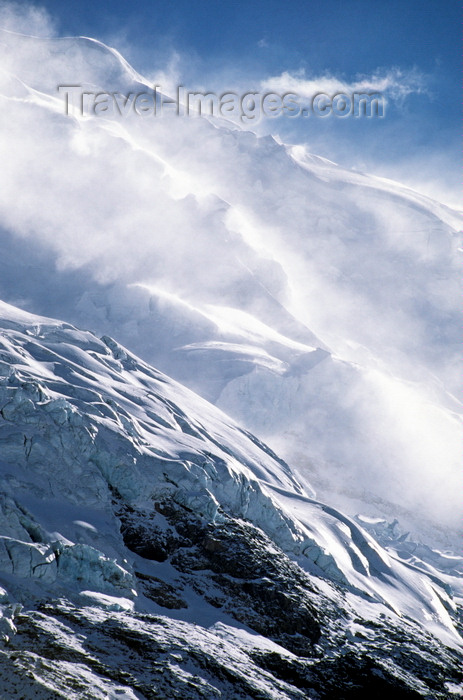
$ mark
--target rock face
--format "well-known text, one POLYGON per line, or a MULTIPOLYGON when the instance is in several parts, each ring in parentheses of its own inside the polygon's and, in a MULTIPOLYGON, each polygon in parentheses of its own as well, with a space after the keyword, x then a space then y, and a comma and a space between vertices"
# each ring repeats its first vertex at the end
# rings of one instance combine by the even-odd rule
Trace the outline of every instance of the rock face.
POLYGON ((443 574, 424 562, 404 565, 398 556, 381 548, 358 524, 306 494, 283 461, 203 399, 146 365, 109 338, 101 339, 63 323, 29 315, 0 303, 0 697, 43 698, 109 698, 275 698, 449 698, 460 694, 461 642, 458 632, 459 571, 443 574))

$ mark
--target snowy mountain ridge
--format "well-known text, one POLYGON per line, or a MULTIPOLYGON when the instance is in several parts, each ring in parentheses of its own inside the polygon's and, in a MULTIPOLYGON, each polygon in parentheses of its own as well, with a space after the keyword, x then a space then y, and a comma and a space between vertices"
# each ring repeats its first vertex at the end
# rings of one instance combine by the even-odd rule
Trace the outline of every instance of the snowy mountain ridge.
POLYGON ((461 310, 459 296, 460 214, 396 183, 342 168, 300 146, 290 146, 213 118, 153 119, 66 115, 58 84, 128 94, 151 85, 115 50, 91 38, 36 38, 0 30, 0 146, 4 155, 0 179, 0 417, 0 691, 6 698, 183 698, 297 698, 349 700, 378 697, 442 699, 461 696, 461 616, 463 560, 461 556, 461 403, 458 399, 461 310))
POLYGON ((217 405, 285 457, 299 472, 299 480, 351 516, 367 507, 369 516, 393 519, 398 511, 406 527, 432 547, 457 548, 460 536, 461 434, 458 369, 461 316, 459 297, 459 213, 395 183, 347 170, 308 153, 306 146, 288 146, 212 119, 67 117, 57 84, 76 84, 126 93, 149 84, 113 49, 88 38, 39 39, 2 32, 3 71, 1 81, 4 164, 0 194, 0 298, 33 312, 56 317, 113 337, 142 357, 217 405), (346 473, 344 490, 332 490, 346 473))
MULTIPOLYGON (((46 625, 64 660, 77 623, 93 627, 110 618, 115 625, 139 625, 137 615, 166 615, 187 625, 171 631, 170 644, 182 632, 193 646, 218 634, 246 652, 249 631, 258 632, 255 649, 269 642, 297 657, 317 659, 321 649, 331 645, 336 656, 340 637, 350 639, 352 616, 368 628, 396 629, 399 636, 412 634, 424 644, 435 644, 439 664, 446 664, 461 642, 455 627, 455 594, 461 596, 461 579, 408 563, 383 549, 353 521, 305 494, 283 461, 212 406, 136 358, 109 338, 99 339, 68 324, 30 315, 3 303, 0 307, 0 391, 1 497, 0 582, 3 592, 3 669, 0 680, 9 687, 21 667, 29 667, 30 653, 21 653, 24 627, 46 625), (281 610, 264 611, 267 596, 287 601, 281 610)), ((50 656, 43 650, 31 682, 41 697, 42 688, 63 687, 78 670, 48 667, 50 656)), ((421 688, 422 678, 399 666, 386 682, 396 684, 405 672, 410 687, 421 688)), ((376 632, 366 634, 373 646, 360 652, 377 663, 376 632)), ((305 681, 317 697, 326 697, 310 673, 305 681)), ((181 697, 200 697, 198 689, 181 697)), ((299 697, 293 687, 285 697, 299 697)), ((87 651, 79 660, 88 667, 87 651)))

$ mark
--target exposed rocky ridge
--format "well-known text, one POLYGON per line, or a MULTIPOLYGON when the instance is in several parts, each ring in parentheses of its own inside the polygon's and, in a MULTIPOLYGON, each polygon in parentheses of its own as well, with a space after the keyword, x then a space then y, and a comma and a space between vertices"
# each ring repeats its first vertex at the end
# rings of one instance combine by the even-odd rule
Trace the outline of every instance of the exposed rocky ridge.
POLYGON ((310 658, 301 658, 284 650, 259 648, 258 639, 254 649, 240 649, 212 631, 165 617, 111 611, 88 607, 78 607, 64 600, 42 603, 37 611, 21 612, 15 616, 16 634, 7 648, 1 650, 0 680, 3 692, 18 689, 17 697, 60 698, 85 698, 128 697, 153 699, 182 698, 186 700, 200 698, 335 698, 339 700, 367 699, 383 693, 395 698, 449 698, 444 682, 459 678, 458 659, 440 649, 438 658, 430 639, 424 637, 418 642, 402 630, 387 628, 360 627, 356 639, 336 639, 337 644, 321 648, 310 658), (394 659, 394 647, 403 643, 401 658, 394 659), (368 644, 367 635, 376 636, 376 643, 368 644))

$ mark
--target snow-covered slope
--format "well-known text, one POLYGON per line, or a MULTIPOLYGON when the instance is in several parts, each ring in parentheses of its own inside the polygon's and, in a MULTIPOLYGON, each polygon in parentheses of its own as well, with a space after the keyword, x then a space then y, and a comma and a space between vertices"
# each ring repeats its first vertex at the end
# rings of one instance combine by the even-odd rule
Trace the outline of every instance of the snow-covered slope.
POLYGON ((2 600, 0 686, 6 697, 274 697, 446 697, 461 694, 457 669, 459 603, 462 597, 461 520, 461 411, 457 362, 461 318, 458 265, 460 214, 395 183, 344 169, 297 146, 288 146, 221 120, 165 116, 66 114, 58 85, 82 85, 82 89, 126 94, 149 90, 151 85, 114 50, 91 38, 41 39, 0 31, 0 117, 0 297, 14 306, 0 303, 0 580, 2 600))
POLYGON ((0 566, 1 606, 0 688, 6 697, 248 698, 369 697, 384 691, 398 697, 449 697, 458 685, 459 638, 456 605, 461 596, 461 560, 455 558, 438 572, 439 554, 429 551, 421 562, 403 539, 385 551, 359 524, 316 500, 296 482, 288 466, 259 441, 197 395, 142 362, 109 337, 100 339, 65 323, 31 315, 0 302, 0 566))
POLYGON ((102 334, 106 333, 213 402, 274 447, 298 468, 300 480, 313 485, 319 495, 351 513, 399 520, 429 544, 456 548, 459 538, 462 473, 460 467, 460 403, 455 399, 460 318, 457 254, 460 215, 398 184, 343 169, 305 151, 212 119, 165 117, 66 116, 58 85, 80 84, 87 89, 133 93, 148 89, 148 82, 134 71, 117 52, 90 38, 40 39, 1 32, 2 72, 0 79, 2 168, 0 192, 0 297, 33 312, 61 317, 102 334))

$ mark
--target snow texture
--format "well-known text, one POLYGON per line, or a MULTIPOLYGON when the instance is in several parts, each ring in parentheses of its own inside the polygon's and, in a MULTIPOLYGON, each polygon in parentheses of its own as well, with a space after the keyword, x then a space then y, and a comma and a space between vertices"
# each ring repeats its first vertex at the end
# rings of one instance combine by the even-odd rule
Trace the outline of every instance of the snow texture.
POLYGON ((91 38, 37 38, 0 30, 0 146, 3 154, 0 181, 0 410, 0 693, 6 698, 281 698, 461 697, 461 613, 463 560, 458 549, 461 538, 461 405, 458 399, 460 214, 398 184, 342 168, 307 151, 211 118, 190 118, 66 114, 57 84, 77 84, 93 92, 136 93, 151 87, 115 50, 91 38))
MULTIPOLYGON (((247 671, 249 631, 254 630, 252 657, 262 645, 285 666, 288 652, 292 660, 316 655, 315 648, 339 650, 339 636, 352 643, 366 638, 380 646, 378 628, 396 628, 400 640, 415 638, 440 650, 440 662, 451 674, 456 662, 450 660, 460 647, 457 606, 461 592, 461 562, 454 558, 452 568, 444 568, 436 553, 421 548, 422 561, 402 538, 401 552, 383 549, 361 525, 379 529, 382 521, 359 517, 358 523, 309 495, 294 478, 288 465, 219 410, 163 374, 149 367, 109 337, 101 339, 65 323, 34 316, 0 303, 0 467, 2 475, 0 501, 0 581, 3 592, 1 631, 6 658, 0 678, 5 691, 14 687, 28 698, 36 684, 53 698, 73 687, 93 686, 91 651, 96 644, 106 680, 120 664, 116 653, 102 661, 104 642, 90 642, 90 629, 112 630, 116 640, 132 635, 148 640, 147 625, 154 625, 152 642, 169 649, 181 647, 188 662, 174 656, 172 676, 159 697, 176 697, 176 684, 207 683, 208 674, 200 676, 190 666, 192 657, 207 657, 222 631, 227 641, 217 662, 239 676, 251 698, 258 688, 267 697, 304 697, 294 687, 256 670, 247 671), (52 639, 58 664, 44 649, 28 643, 44 625, 52 639), (172 617, 167 624, 148 617, 167 609, 172 617), (68 655, 82 636, 91 644, 68 655), (236 645, 232 656, 227 643, 236 645), (273 643, 278 653, 267 649, 273 643)), ((410 669, 393 669, 391 681, 424 690, 427 665, 410 675, 410 669)), ((123 689, 127 697, 152 697, 144 690, 138 696, 133 689, 154 679, 138 670, 138 682, 123 689)), ((102 697, 117 697, 117 689, 105 681, 97 684, 102 697)), ((324 697, 319 680, 310 676, 304 681, 317 697, 324 697)), ((198 687, 186 697, 203 697, 198 687)), ((216 689, 205 697, 218 697, 216 689)))

